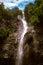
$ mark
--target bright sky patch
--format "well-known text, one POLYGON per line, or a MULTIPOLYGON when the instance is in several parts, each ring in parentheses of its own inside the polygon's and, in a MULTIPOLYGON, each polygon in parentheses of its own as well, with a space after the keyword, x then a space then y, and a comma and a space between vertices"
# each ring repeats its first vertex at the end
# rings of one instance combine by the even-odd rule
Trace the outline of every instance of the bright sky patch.
POLYGON ((26 5, 30 2, 34 2, 34 0, 0 0, 0 2, 3 2, 6 8, 14 8, 16 6, 20 9, 24 9, 25 5, 26 5))

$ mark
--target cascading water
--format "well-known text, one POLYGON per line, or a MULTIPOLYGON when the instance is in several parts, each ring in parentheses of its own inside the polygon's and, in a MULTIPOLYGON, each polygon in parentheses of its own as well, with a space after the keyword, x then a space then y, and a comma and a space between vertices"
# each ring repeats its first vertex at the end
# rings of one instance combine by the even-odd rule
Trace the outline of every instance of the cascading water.
POLYGON ((22 21, 23 25, 23 28, 22 32, 19 43, 18 47, 17 56, 17 60, 16 65, 22 65, 23 55, 23 45, 24 41, 22 40, 24 40, 24 36, 27 32, 28 27, 25 19, 24 12, 22 10, 23 18, 19 17, 21 16, 17 17, 22 21))

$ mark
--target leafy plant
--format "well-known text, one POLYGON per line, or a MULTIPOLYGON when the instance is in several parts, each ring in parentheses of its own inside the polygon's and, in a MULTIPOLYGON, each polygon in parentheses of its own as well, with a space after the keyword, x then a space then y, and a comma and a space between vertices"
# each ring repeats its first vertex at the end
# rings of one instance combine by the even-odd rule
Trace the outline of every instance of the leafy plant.
POLYGON ((0 39, 2 39, 2 40, 6 38, 9 34, 9 30, 4 27, 0 27, 0 39))

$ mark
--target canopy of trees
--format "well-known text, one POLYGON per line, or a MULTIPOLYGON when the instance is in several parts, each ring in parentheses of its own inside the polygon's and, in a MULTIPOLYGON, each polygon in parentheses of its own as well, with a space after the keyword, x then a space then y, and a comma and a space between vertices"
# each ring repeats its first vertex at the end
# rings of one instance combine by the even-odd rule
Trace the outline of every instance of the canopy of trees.
POLYGON ((12 9, 5 9, 4 5, 3 4, 2 2, 0 5, 0 38, 2 35, 2 37, 6 35, 7 35, 7 29, 9 29, 9 32, 13 30, 14 28, 14 32, 17 28, 16 25, 14 27, 14 23, 15 23, 19 22, 17 20, 17 15, 21 15, 22 14, 21 11, 22 10, 20 10, 16 7, 12 9))
POLYGON ((43 0, 35 0, 35 2, 33 3, 28 4, 25 8, 24 13, 25 11, 26 20, 32 24, 34 24, 39 23, 43 21, 43 0))

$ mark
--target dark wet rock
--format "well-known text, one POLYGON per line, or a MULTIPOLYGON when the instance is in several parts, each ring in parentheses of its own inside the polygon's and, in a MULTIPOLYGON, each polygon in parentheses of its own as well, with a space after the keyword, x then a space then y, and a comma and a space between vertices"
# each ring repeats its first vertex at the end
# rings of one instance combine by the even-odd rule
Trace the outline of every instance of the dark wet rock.
POLYGON ((24 40, 25 40, 24 45, 24 54, 23 65, 43 65, 43 33, 42 35, 39 31, 40 34, 40 35, 37 33, 38 31, 35 30, 37 29, 32 28, 34 29, 30 29, 30 31, 25 35, 24 40), (34 30, 35 32, 31 32, 34 30), (41 35, 41 37, 39 36, 41 35))
POLYGON ((13 58, 9 57, 11 58, 6 59, 4 58, 0 58, 0 65, 15 65, 15 60, 14 62, 13 58))

